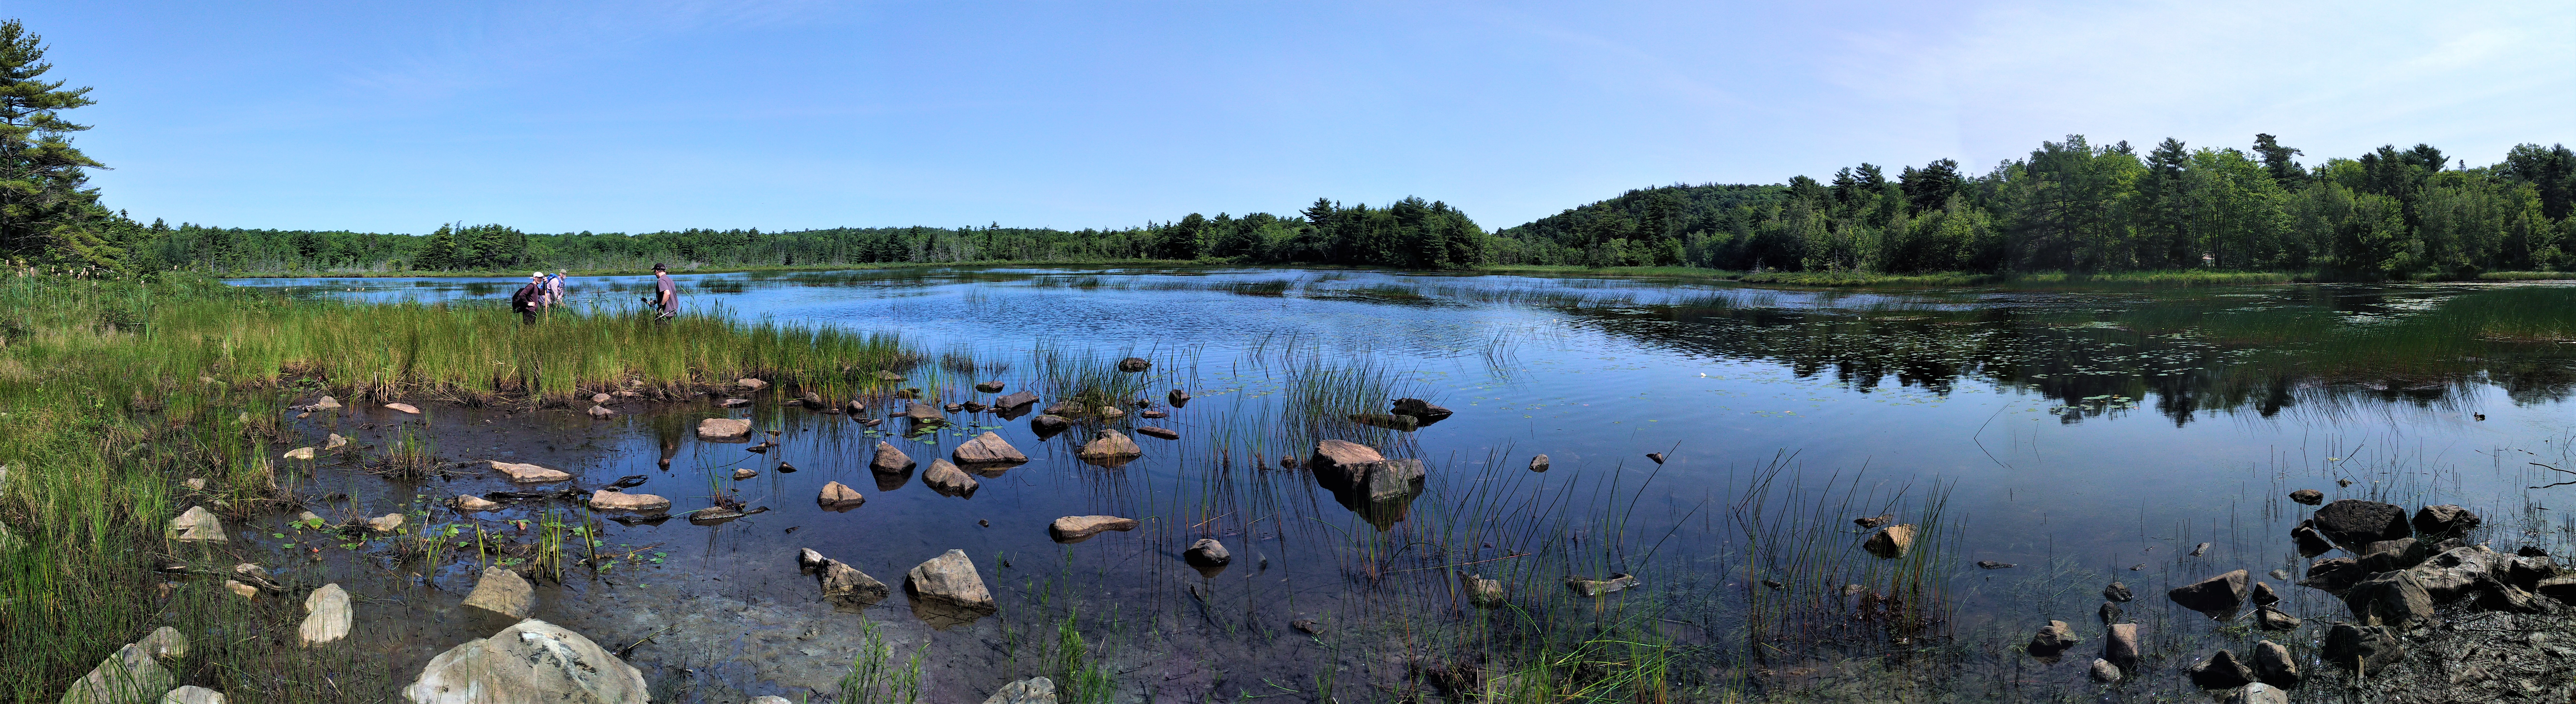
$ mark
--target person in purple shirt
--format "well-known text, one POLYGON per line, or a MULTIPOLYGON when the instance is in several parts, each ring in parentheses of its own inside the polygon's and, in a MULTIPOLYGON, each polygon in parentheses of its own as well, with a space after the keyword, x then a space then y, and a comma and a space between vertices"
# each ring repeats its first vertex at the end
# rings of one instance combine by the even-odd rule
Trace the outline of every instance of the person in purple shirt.
POLYGON ((676 284, 670 277, 664 264, 658 262, 653 268, 656 279, 655 286, 654 305, 657 310, 657 319, 668 319, 676 316, 677 308, 677 299, 676 284))

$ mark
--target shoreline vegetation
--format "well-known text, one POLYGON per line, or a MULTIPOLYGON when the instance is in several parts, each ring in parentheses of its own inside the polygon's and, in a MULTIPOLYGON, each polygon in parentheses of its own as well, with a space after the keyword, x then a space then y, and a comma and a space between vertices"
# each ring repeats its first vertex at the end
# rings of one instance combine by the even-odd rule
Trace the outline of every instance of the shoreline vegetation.
MULTIPOLYGON (((2576 280, 2576 272, 2546 271, 2496 271, 2464 276, 2417 275, 2400 281, 2341 278, 2319 271, 2158 270, 2084 274, 2053 271, 2014 273, 1931 272, 1904 274, 1855 271, 1739 271, 1680 266, 1489 265, 1442 273, 1560 277, 1586 277, 1719 282, 1758 287, 1799 288, 1946 288, 1959 287, 2104 288, 2257 285, 2304 283, 2430 283, 2576 280)), ((1399 268, 1348 265, 1268 264, 1212 260, 1126 259, 1112 260, 919 262, 749 266, 677 266, 672 270, 680 274, 785 273, 967 268, 1004 269, 1051 268, 1259 268, 1263 269, 1413 271, 1399 268)), ((515 278, 525 275, 519 270, 417 271, 328 270, 235 272, 223 274, 223 279, 346 278, 515 278)), ((651 269, 566 269, 571 277, 647 276, 651 269)))

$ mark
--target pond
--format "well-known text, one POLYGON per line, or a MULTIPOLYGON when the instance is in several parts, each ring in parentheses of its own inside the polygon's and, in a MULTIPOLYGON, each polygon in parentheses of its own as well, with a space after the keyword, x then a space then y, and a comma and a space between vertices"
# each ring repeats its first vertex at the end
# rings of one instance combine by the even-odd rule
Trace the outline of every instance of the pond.
MULTIPOLYGON (((2286 537, 2313 509, 2285 498, 2298 488, 2405 505, 2462 504, 2487 519, 2474 542, 2562 551, 2575 529, 2554 510, 2568 458, 2576 361, 2576 287, 2549 285, 2295 285, 2206 288, 1800 291, 1652 280, 1413 274, 1338 270, 925 268, 869 271, 679 275, 685 311, 898 333, 928 361, 897 372, 931 404, 993 400, 977 381, 1041 394, 1040 409, 1081 387, 1154 401, 1044 437, 1025 415, 950 411, 943 426, 853 422, 901 412, 903 400, 871 397, 857 414, 799 408, 793 388, 734 392, 754 404, 726 410, 709 398, 612 404, 619 416, 442 408, 415 422, 375 407, 311 416, 303 433, 340 432, 381 448, 422 427, 444 461, 527 461, 575 473, 584 491, 632 474, 682 512, 729 500, 769 511, 713 525, 601 521, 571 502, 523 501, 497 512, 460 514, 439 503, 456 495, 521 490, 489 472, 464 472, 412 486, 325 465, 312 481, 349 497, 329 518, 426 511, 431 526, 515 536, 521 519, 596 526, 611 568, 540 580, 537 616, 629 652, 663 700, 738 702, 752 695, 840 698, 854 665, 892 658, 891 674, 857 676, 873 694, 917 685, 921 701, 978 701, 1005 682, 1041 674, 1106 692, 1100 701, 1378 701, 1542 679, 1611 691, 1652 680, 1678 702, 1722 692, 1935 690, 2048 697, 2088 690, 2083 658, 2036 664, 2012 649, 2053 618, 2098 643, 2100 590, 2118 579, 2163 668, 2123 698, 2191 691, 2179 673, 2212 645, 2262 637, 2175 608, 2164 591, 2238 568, 2284 593, 2283 611, 2326 622, 2348 617, 2334 596, 2288 583, 2308 565, 2286 537), (989 430, 1033 459, 980 475, 965 497, 868 468, 880 441, 899 448, 924 468, 989 430), (951 549, 971 558, 1000 609, 979 619, 917 610, 900 585, 906 571, 951 549), (1348 440, 1424 465, 1419 489, 1340 488, 1307 467, 1322 439, 1348 440), (801 547, 847 563, 897 591, 861 613, 837 613, 795 563, 801 547), (1870 558, 1855 520, 1886 514, 1921 531, 1906 558, 1870 558), (1140 527, 1066 545, 1048 538, 1054 518, 1097 514, 1138 519, 1140 527), (751 418, 775 449, 700 440, 691 429, 706 417, 751 418), (1143 456, 1107 467, 1074 456, 1102 428, 1133 436, 1143 456), (1418 427, 1385 417, 1396 398, 1424 399, 1454 413, 1418 427), (1204 537, 1230 549, 1232 564, 1203 572, 1182 555, 1204 537), (866 495, 856 510, 824 510, 812 498, 834 480, 866 495), (1566 582, 1622 575, 1638 587, 1587 597, 1566 582), (1503 600, 1483 603, 1478 578, 1502 580, 1503 600), (1128 356, 1152 362, 1142 373, 1113 371, 1128 356)), ((508 624, 457 605, 481 569, 472 553, 428 571, 359 547, 318 552, 281 518, 259 530, 279 564, 352 589, 397 680, 443 649, 508 624)), ((357 300, 503 305, 516 280, 320 278, 235 281, 357 300)), ((639 312, 649 276, 573 280, 572 305, 639 312)), ((2321 632, 2275 635, 2310 662, 2321 632)))

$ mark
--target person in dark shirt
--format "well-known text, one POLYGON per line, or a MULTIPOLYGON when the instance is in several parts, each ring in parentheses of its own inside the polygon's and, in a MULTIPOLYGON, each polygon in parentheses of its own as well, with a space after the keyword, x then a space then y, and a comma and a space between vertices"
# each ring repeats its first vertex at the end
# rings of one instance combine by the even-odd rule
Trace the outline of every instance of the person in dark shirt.
POLYGON ((522 315, 524 324, 532 325, 537 323, 540 312, 543 308, 546 300, 546 289, 542 272, 531 274, 529 282, 514 293, 511 298, 512 309, 522 315))
POLYGON ((676 284, 670 277, 664 264, 658 262, 653 268, 656 280, 653 304, 657 311, 656 319, 668 319, 676 316, 677 308, 676 284))

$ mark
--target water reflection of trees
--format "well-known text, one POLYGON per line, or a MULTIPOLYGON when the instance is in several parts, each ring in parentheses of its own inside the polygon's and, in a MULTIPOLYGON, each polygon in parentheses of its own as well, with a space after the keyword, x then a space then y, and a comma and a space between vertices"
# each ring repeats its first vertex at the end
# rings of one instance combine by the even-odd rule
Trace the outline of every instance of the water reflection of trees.
POLYGON ((2498 386, 2517 404, 2563 401, 2576 389, 2576 289, 2560 287, 2468 288, 2312 286, 2246 292, 2173 292, 2124 296, 2069 296, 2047 301, 2002 296, 1979 305, 1846 310, 1751 307, 1725 296, 1652 305, 1564 306, 1559 309, 1607 333, 1695 355, 1777 361, 1801 377, 1826 377, 1864 394, 1889 381, 1946 395, 1962 380, 1978 380, 2036 393, 2062 404, 2058 416, 2069 423, 2142 404, 2182 425, 2201 412, 2249 410, 2266 418, 2300 405, 2330 411, 2393 403, 2433 408, 2456 402, 2481 382, 2498 386))

